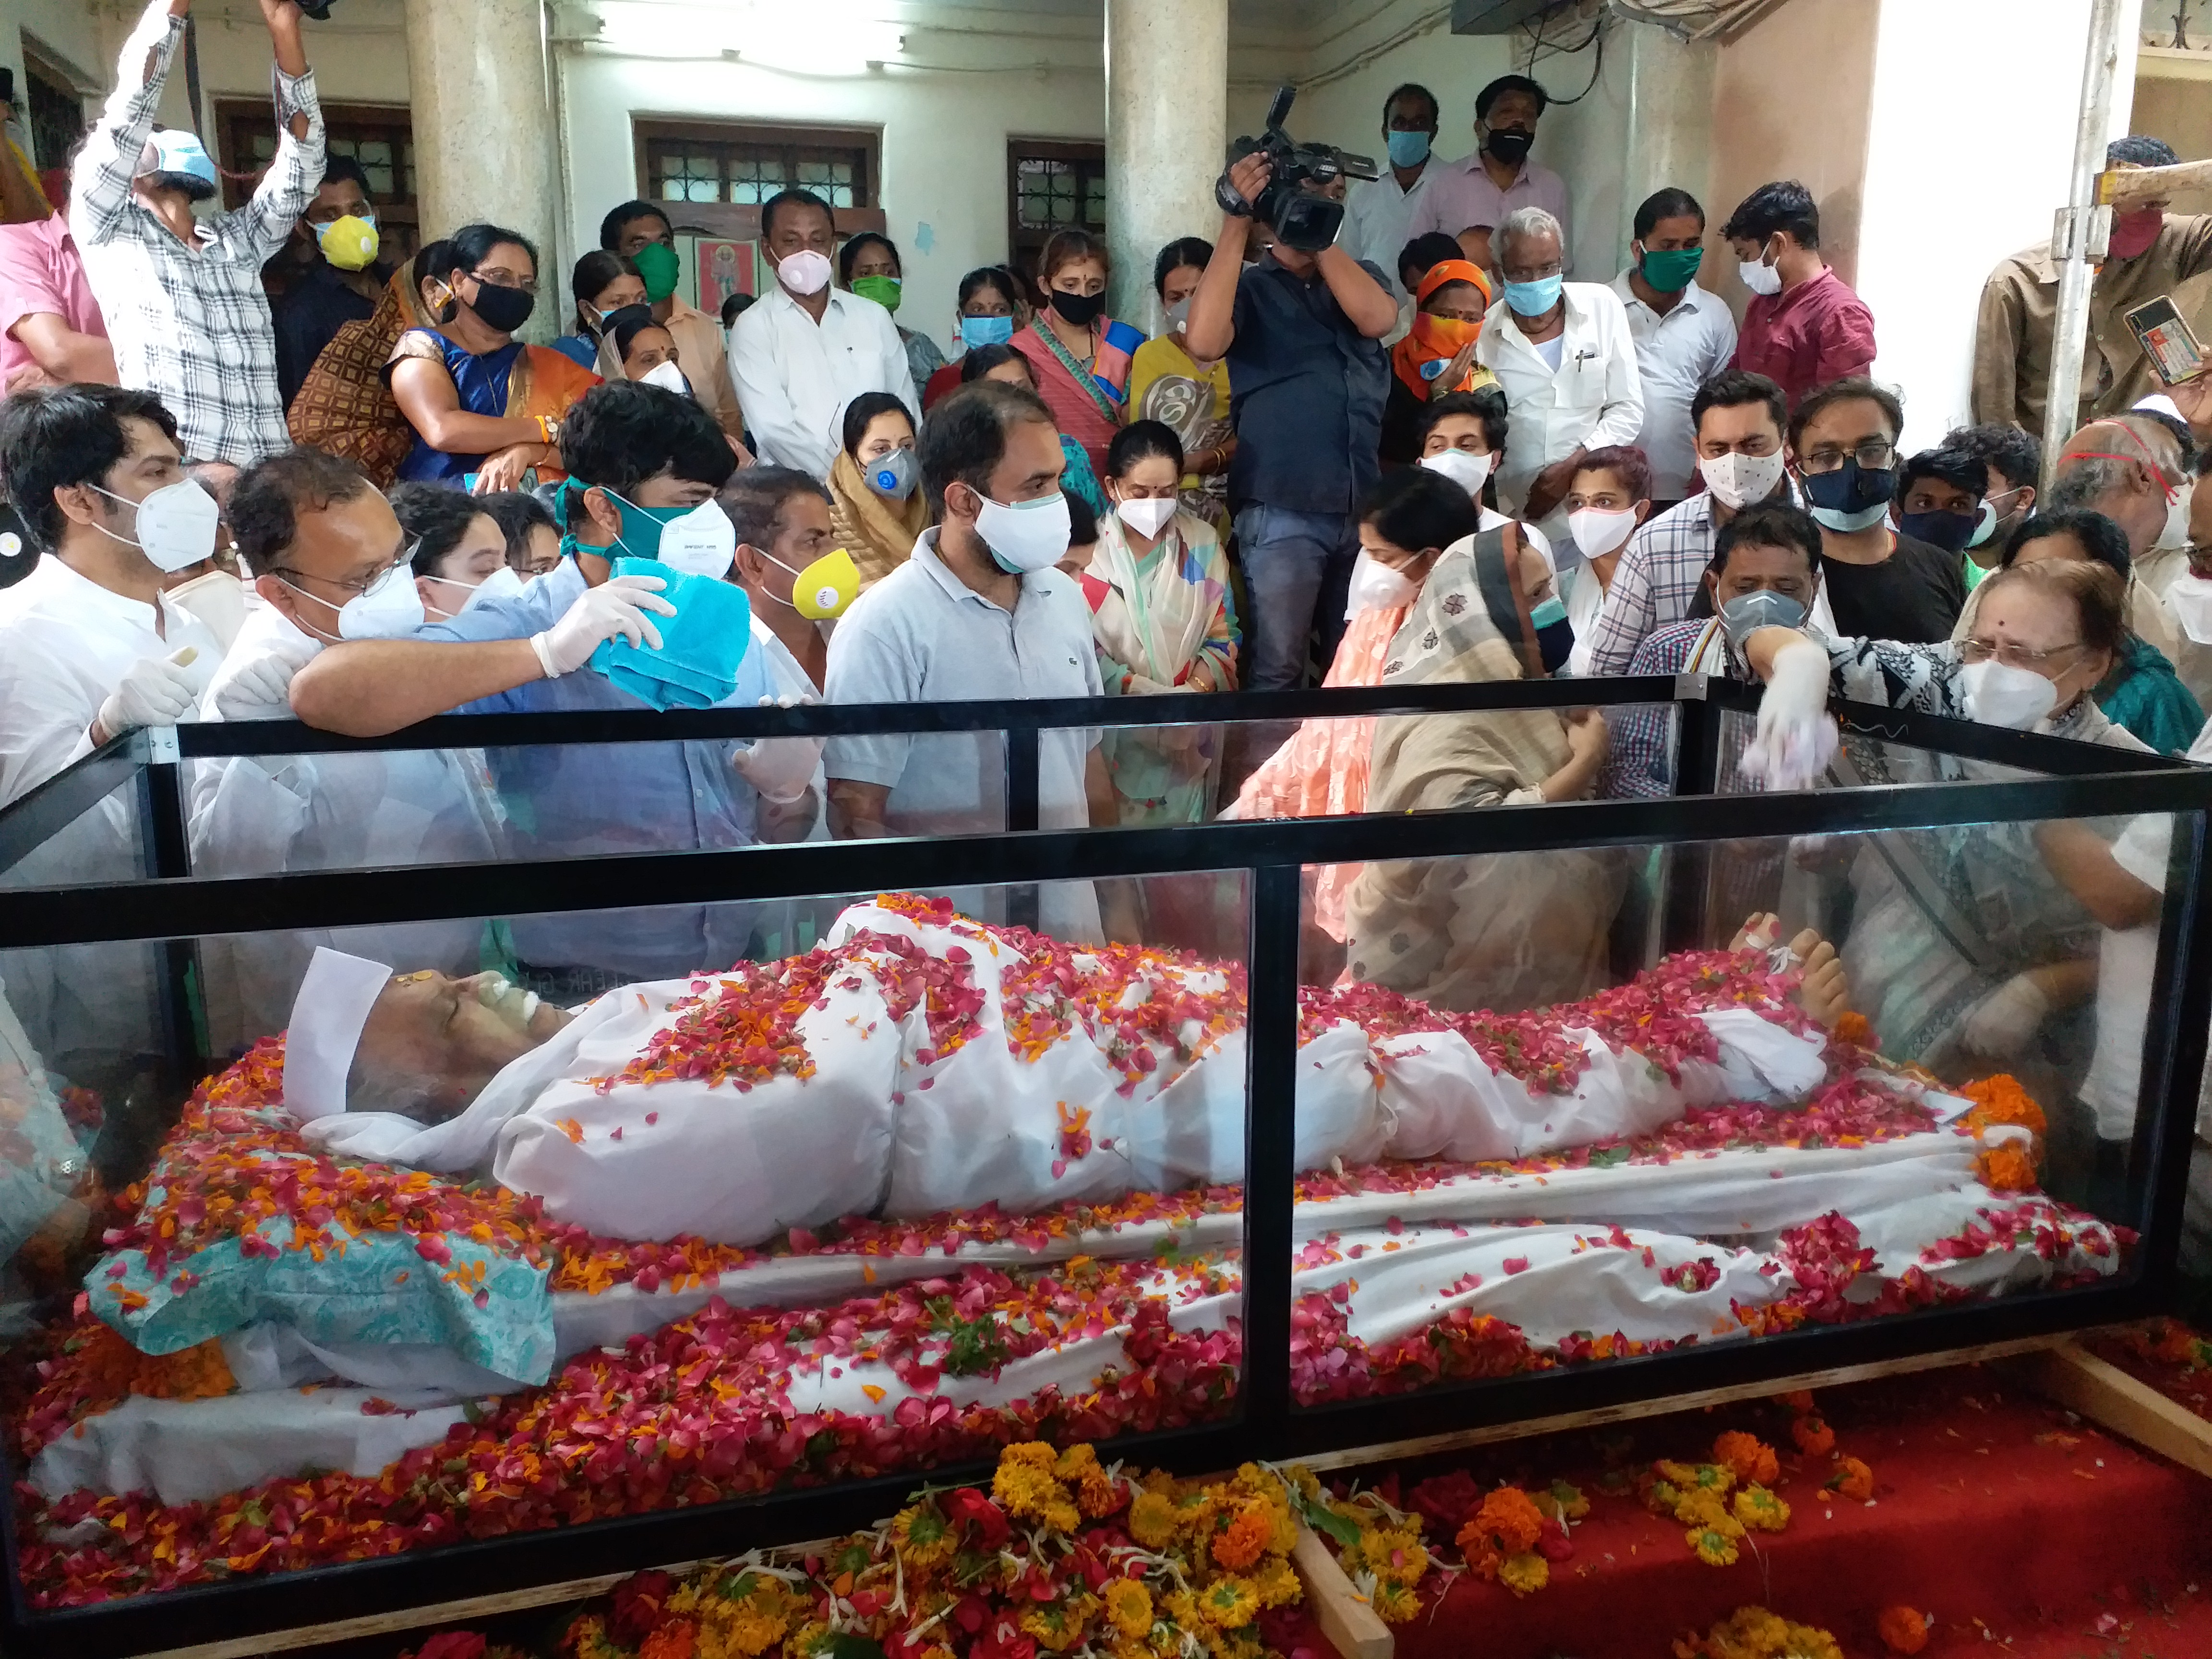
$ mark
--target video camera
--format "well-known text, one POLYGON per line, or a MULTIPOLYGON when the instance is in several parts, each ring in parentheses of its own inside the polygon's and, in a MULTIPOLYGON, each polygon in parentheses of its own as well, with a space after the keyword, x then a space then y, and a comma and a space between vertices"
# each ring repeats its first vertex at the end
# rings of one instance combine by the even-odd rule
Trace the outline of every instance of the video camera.
POLYGON ((1217 199, 1225 212, 1240 216, 1258 216, 1271 225, 1282 243, 1304 252, 1317 252, 1333 244, 1346 211, 1343 204, 1311 192, 1308 185, 1328 185, 1340 177, 1370 180, 1380 176, 1376 161, 1323 144, 1297 144, 1285 132, 1285 125, 1297 94, 1295 87, 1279 86, 1269 109, 1266 129, 1258 138, 1239 137, 1231 148, 1231 164, 1255 152, 1264 154, 1272 165, 1271 181, 1255 201, 1248 204, 1231 185, 1226 171, 1217 182, 1217 199))

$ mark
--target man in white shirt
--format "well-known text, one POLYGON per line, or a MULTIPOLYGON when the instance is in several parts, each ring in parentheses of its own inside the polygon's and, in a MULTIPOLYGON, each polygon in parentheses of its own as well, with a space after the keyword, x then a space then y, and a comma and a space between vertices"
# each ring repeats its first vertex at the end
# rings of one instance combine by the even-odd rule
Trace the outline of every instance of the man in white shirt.
POLYGON ((1433 93, 1418 83, 1406 83, 1391 93, 1386 103, 1382 129, 1389 166, 1381 177, 1353 185, 1349 193, 1345 217, 1336 242, 1356 259, 1370 263, 1389 275, 1394 295, 1401 303, 1410 297, 1398 277, 1400 256, 1410 237, 1409 227, 1422 192, 1432 174, 1451 164, 1436 160, 1431 149, 1439 127, 1439 108, 1433 93))
POLYGON ((1496 374, 1508 398, 1509 428, 1505 455, 1496 477, 1502 504, 1522 519, 1539 525, 1556 546, 1571 545, 1563 504, 1577 463, 1586 450, 1632 442, 1644 422, 1644 401, 1634 346, 1623 303, 1608 285, 1564 283, 1563 228, 1545 209, 1527 206, 1507 215, 1495 238, 1505 293, 1486 314, 1476 359, 1496 374))
POLYGON ((0 477, 33 541, 46 556, 15 589, 0 639, 0 805, 14 800, 114 737, 140 726, 170 725, 188 717, 224 654, 211 630, 161 597, 168 574, 211 556, 216 535, 217 504, 185 473, 174 418, 151 392, 83 386, 20 394, 0 418, 0 477))
POLYGON ((740 316, 732 331, 731 367, 739 400, 763 462, 792 467, 826 479, 840 446, 842 410, 854 397, 870 391, 891 392, 918 415, 920 405, 902 340, 887 309, 831 284, 834 222, 830 207, 810 191, 789 190, 775 196, 762 208, 762 244, 775 264, 778 286, 740 316))
POLYGON ((1686 191, 1668 186, 1641 204, 1634 217, 1633 262, 1611 285, 1626 309, 1644 393, 1645 417, 1636 442, 1651 465, 1655 514, 1687 496, 1696 475, 1698 460, 1691 404, 1700 386, 1726 366, 1734 353, 1737 328, 1726 304, 1697 283, 1706 223, 1702 206, 1686 191))

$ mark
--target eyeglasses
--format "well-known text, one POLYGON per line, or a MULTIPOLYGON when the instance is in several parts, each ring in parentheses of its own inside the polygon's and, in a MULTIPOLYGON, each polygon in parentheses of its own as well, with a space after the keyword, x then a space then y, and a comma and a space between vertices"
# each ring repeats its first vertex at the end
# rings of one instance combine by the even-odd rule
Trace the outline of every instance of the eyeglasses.
POLYGON ((1504 265, 1500 268, 1507 280, 1516 283, 1536 282, 1563 274, 1564 264, 1562 260, 1554 260, 1540 267, 1533 268, 1504 265))
POLYGON ((1885 440, 1869 440, 1848 453, 1839 448, 1826 447, 1810 451, 1802 459, 1802 470, 1808 474, 1820 474, 1840 470, 1847 459, 1855 459, 1863 470, 1884 470, 1892 465, 1896 453, 1893 443, 1885 440))
POLYGON ((369 576, 357 580, 328 578, 287 567, 271 567, 270 573, 288 580, 316 582, 357 596, 368 593, 381 586, 404 566, 410 566, 417 543, 403 550, 392 562, 383 567, 369 576))
POLYGON ((1969 638, 1960 642, 1958 648, 1961 662, 1977 665, 1995 659, 2005 665, 2041 672, 2061 659, 2086 647, 2079 641, 2042 652, 1978 638, 1969 638))
POLYGON ((473 270, 469 274, 480 283, 495 287, 519 290, 534 296, 538 292, 536 279, 522 279, 503 270, 473 270))

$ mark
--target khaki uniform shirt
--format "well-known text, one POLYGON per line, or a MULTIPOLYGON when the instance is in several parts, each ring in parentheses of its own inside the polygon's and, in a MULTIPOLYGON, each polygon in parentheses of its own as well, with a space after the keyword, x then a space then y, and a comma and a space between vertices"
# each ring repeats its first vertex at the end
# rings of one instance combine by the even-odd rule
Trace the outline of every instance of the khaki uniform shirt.
MULTIPOLYGON (((2212 332, 2212 216, 2185 216, 2167 214, 2153 247, 2134 259, 2107 261, 2094 278, 2088 344, 2085 354, 2078 426, 2092 419, 2124 412, 2141 398, 2163 389, 2124 318, 2127 310, 2169 293, 2202 339, 2212 332)), ((1976 422, 2014 423, 2041 436, 2059 289, 2058 274, 2045 246, 2028 250, 2002 261, 1985 283, 1979 311, 1972 403, 1976 422)))

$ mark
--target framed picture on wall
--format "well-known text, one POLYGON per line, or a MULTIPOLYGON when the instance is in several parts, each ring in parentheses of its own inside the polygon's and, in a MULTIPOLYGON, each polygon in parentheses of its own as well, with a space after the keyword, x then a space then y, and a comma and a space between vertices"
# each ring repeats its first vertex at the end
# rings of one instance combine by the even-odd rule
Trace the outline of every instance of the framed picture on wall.
POLYGON ((697 307, 710 315, 719 315, 722 303, 731 294, 757 294, 756 241, 701 238, 695 246, 695 264, 697 307))

